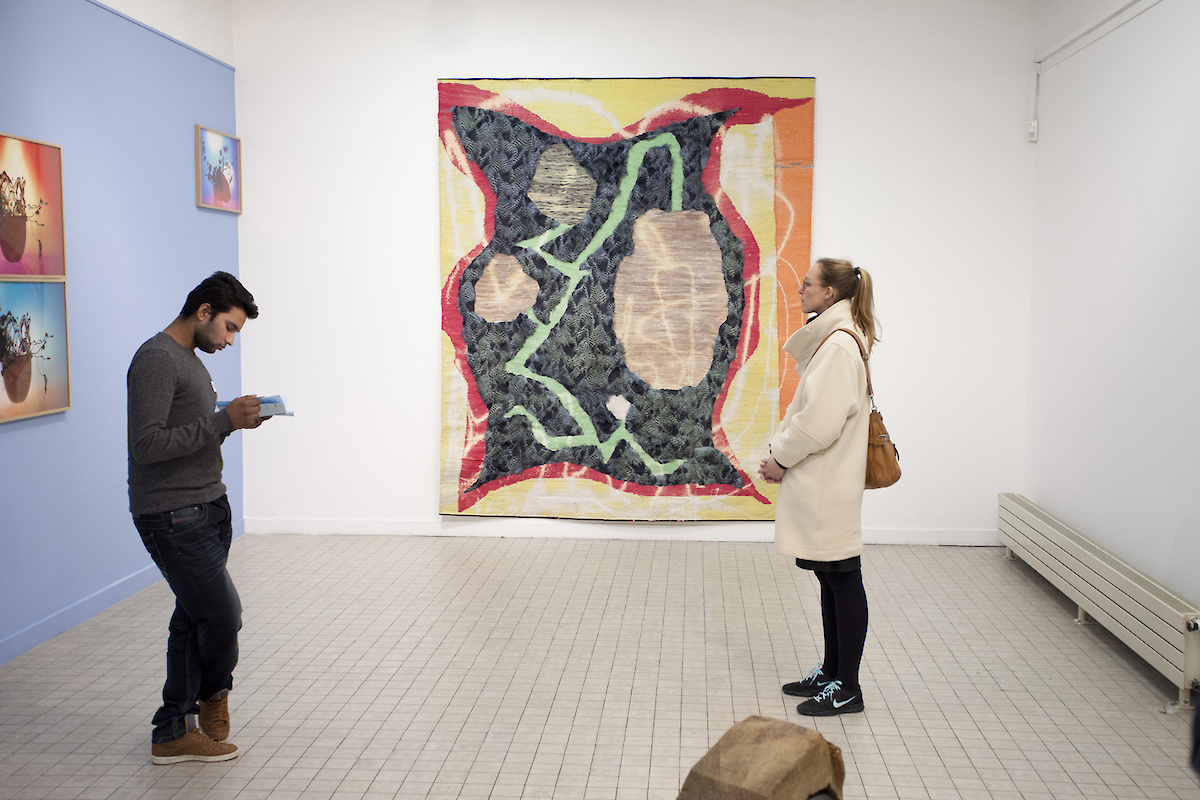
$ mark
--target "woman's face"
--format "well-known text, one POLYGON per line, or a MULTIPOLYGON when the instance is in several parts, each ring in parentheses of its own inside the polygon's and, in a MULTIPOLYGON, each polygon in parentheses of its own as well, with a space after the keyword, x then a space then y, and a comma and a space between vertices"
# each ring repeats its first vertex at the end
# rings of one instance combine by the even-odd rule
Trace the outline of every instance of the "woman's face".
POLYGON ((802 312, 806 314, 823 312, 835 303, 835 293, 832 288, 823 285, 823 277, 820 264, 816 262, 810 269, 803 280, 800 288, 802 312))

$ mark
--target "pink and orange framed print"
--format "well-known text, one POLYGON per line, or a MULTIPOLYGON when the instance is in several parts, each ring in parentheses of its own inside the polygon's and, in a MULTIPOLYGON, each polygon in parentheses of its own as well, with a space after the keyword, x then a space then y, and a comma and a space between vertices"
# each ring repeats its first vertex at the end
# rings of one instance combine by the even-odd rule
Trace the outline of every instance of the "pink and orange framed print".
POLYGON ((61 150, 58 146, 0 133, 0 277, 65 277, 61 150))
POLYGON ((195 129, 196 201, 198 207, 217 209, 241 214, 243 208, 242 169, 240 139, 196 124, 195 129))

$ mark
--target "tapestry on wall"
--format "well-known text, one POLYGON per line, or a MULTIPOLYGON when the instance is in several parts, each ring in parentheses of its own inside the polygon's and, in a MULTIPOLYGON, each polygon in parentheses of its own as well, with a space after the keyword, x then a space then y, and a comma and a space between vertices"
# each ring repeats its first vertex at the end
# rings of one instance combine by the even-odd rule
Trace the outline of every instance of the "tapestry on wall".
POLYGON ((795 325, 796 289, 809 262, 814 80, 794 78, 749 79, 441 80, 439 86, 443 372, 441 514, 643 520, 771 519, 775 489, 757 478, 757 465, 779 417, 780 329, 795 325))

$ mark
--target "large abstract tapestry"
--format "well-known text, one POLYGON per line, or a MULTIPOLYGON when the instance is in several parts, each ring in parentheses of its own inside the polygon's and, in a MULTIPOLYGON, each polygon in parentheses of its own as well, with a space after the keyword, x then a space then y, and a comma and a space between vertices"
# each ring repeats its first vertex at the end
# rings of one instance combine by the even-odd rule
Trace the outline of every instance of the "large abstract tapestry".
POLYGON ((799 280, 809 262, 813 108, 813 79, 439 80, 442 300, 444 342, 441 513, 652 520, 773 518, 774 489, 757 481, 757 464, 779 417, 779 327, 786 326, 799 280))

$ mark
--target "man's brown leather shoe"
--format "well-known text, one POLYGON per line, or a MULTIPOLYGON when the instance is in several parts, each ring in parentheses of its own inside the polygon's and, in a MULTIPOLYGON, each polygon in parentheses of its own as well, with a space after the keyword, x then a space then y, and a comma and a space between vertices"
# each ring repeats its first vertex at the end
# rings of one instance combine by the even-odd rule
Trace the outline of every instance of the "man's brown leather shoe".
POLYGON ((231 760, 238 757, 238 748, 234 745, 219 742, 201 733, 199 729, 194 728, 182 737, 173 741, 152 744, 152 760, 154 764, 163 765, 191 761, 214 762, 231 760))
POLYGON ((229 692, 227 689, 219 692, 208 700, 199 702, 199 714, 198 721, 200 729, 205 735, 222 743, 227 742, 230 737, 230 719, 228 707, 228 696, 229 692))

